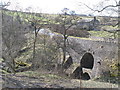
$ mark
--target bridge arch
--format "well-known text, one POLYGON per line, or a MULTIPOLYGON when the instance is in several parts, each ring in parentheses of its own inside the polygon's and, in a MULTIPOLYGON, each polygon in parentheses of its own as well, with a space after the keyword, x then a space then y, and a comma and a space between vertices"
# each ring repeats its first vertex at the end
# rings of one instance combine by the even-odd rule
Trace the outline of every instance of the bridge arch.
POLYGON ((85 53, 82 57, 81 61, 80 62, 81 67, 83 68, 92 69, 94 65, 94 58, 92 54, 90 53, 85 53))

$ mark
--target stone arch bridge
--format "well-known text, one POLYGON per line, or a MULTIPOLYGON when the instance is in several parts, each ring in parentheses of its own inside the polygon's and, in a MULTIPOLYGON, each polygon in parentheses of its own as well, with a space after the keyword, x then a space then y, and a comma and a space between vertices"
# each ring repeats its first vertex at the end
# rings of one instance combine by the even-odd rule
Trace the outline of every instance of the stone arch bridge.
MULTIPOLYGON (((102 63, 106 60, 110 60, 108 61, 115 60, 116 60, 118 55, 118 46, 117 42, 111 41, 112 42, 108 41, 105 41, 89 40, 77 38, 71 37, 68 38, 69 44, 67 47, 67 51, 72 58, 72 62, 75 63, 79 64, 81 66, 77 68, 71 73, 75 73, 74 74, 75 78, 76 76, 75 74, 80 74, 81 69, 82 71, 82 75, 84 75, 83 78, 85 77, 87 79, 98 77, 100 75, 101 75, 104 70, 104 65, 106 64, 102 63)), ((72 67, 70 67, 65 71, 71 71, 68 69, 72 67)))

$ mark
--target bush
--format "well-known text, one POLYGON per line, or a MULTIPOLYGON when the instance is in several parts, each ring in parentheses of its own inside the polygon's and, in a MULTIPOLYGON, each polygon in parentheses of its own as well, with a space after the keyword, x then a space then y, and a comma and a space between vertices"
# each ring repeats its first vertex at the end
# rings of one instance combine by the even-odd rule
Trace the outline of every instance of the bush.
POLYGON ((34 62, 36 66, 45 68, 50 69, 52 70, 55 66, 57 62, 59 53, 58 54, 58 50, 56 42, 52 40, 53 39, 49 36, 41 34, 40 33, 38 39, 37 37, 36 48, 36 53, 35 57, 34 62))
POLYGON ((103 62, 104 66, 102 68, 103 72, 102 70, 102 75, 98 78, 96 79, 99 81, 101 81, 113 83, 117 83, 120 81, 118 80, 119 74, 117 73, 120 73, 120 71, 117 70, 120 68, 120 63, 119 65, 118 60, 114 60, 110 61, 111 60, 106 60, 103 62))
POLYGON ((117 73, 120 73, 120 71, 117 70, 120 68, 120 63, 119 65, 118 61, 113 61, 112 64, 109 65, 110 69, 110 76, 113 77, 118 77, 120 75, 117 73))

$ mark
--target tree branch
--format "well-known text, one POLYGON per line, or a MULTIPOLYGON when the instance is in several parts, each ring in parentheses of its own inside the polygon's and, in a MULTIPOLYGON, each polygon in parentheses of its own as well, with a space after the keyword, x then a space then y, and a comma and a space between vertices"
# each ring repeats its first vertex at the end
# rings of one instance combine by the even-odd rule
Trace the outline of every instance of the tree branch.
POLYGON ((74 25, 75 24, 72 24, 66 28, 66 31, 74 25))
POLYGON ((120 5, 109 5, 100 10, 96 10, 99 12, 101 12, 107 8, 112 7, 116 7, 120 6, 120 5))
POLYGON ((88 8, 93 11, 101 12, 108 8, 112 7, 116 7, 120 6, 119 4, 114 5, 110 5, 106 6, 100 10, 96 10, 90 7, 84 3, 80 2, 81 3, 83 4, 88 8))

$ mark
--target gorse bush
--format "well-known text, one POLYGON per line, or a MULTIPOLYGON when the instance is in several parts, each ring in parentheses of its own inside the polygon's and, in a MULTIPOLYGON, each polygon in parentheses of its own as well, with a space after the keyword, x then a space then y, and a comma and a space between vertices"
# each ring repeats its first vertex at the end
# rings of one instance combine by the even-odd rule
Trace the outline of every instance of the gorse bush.
POLYGON ((101 81, 113 83, 117 83, 120 81, 118 80, 119 74, 117 73, 120 73, 120 71, 117 70, 120 68, 120 63, 119 65, 118 60, 114 60, 110 61, 111 60, 106 60, 103 62, 104 66, 103 68, 102 66, 102 75, 98 78, 96 79, 99 81, 101 81))
POLYGON ((117 70, 120 68, 120 63, 119 65, 118 61, 113 61, 112 64, 109 65, 110 69, 110 75, 113 77, 118 77, 120 75, 118 74, 120 71, 117 70))

